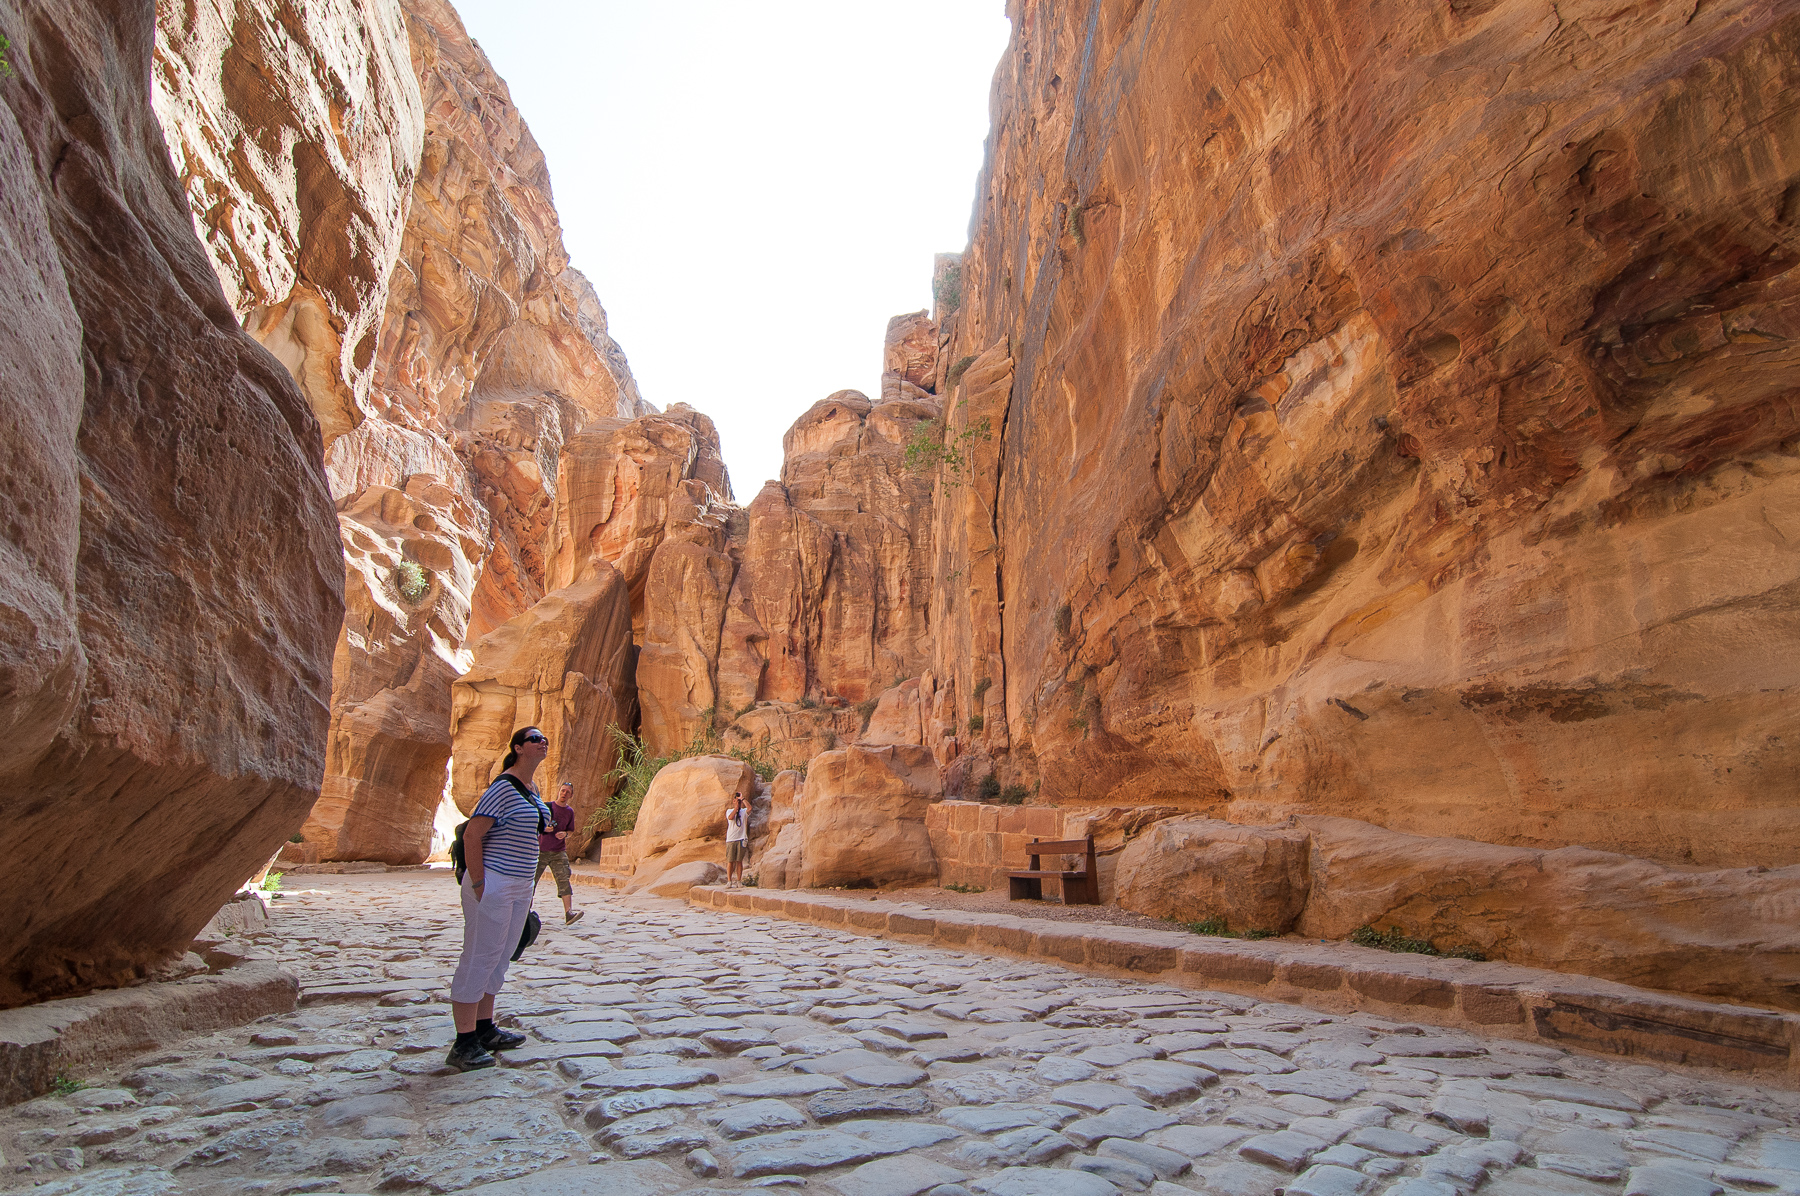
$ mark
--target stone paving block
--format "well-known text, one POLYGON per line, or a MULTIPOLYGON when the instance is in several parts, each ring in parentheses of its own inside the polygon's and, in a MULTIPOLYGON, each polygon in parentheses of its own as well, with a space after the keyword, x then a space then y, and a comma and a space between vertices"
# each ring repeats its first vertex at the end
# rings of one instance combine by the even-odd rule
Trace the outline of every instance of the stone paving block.
POLYGON ((843 1196, 916 1196, 940 1185, 955 1183, 966 1178, 964 1173, 939 1162, 913 1155, 905 1155, 871 1161, 828 1181, 843 1196))
POLYGON ((833 1127, 838 1131, 850 1134, 894 1152, 922 1149, 963 1136, 958 1131, 928 1122, 877 1118, 865 1120, 851 1120, 838 1123, 833 1127))
POLYGON ((1389 1155, 1408 1157, 1428 1154, 1436 1149, 1436 1144, 1418 1136, 1391 1129, 1375 1127, 1365 1127, 1354 1132, 1348 1139, 1351 1144, 1361 1148, 1389 1155))
POLYGON ((1037 1167, 1009 1167, 994 1175, 971 1183, 969 1187, 988 1196, 1115 1196, 1118 1190, 1116 1186, 1099 1176, 1080 1171, 1037 1167))
POLYGON ((1355 1127, 1353 1123, 1329 1117, 1313 1116, 1304 1116, 1290 1122, 1287 1129, 1319 1140, 1329 1145, 1336 1143, 1349 1134, 1355 1127))
POLYGON ((1368 1084, 1352 1072, 1326 1069, 1296 1071, 1286 1075, 1250 1077, 1249 1082, 1273 1094, 1292 1093, 1334 1101, 1348 1100, 1366 1090, 1368 1084))
POLYGON ((981 1106, 959 1106, 942 1110, 939 1115, 943 1121, 969 1132, 986 1134, 1029 1125, 1037 1125, 1057 1128, 1080 1115, 1076 1110, 1058 1105, 997 1104, 981 1106))
POLYGON ((1291 1172, 1299 1172, 1312 1157, 1327 1146, 1324 1142, 1304 1134, 1284 1130, 1253 1137, 1238 1147, 1237 1154, 1250 1161, 1266 1164, 1291 1172))
POLYGON ((1071 1139, 1047 1126, 1027 1125, 997 1133, 987 1140, 976 1140, 963 1143, 954 1150, 954 1157, 960 1162, 977 1167, 1002 1166, 1045 1163, 1075 1150, 1077 1146, 1071 1139))
POLYGON ((601 1164, 538 1170, 523 1178, 483 1185, 467 1189, 469 1196, 624 1196, 664 1196, 681 1185, 680 1175, 664 1164, 646 1161, 614 1161, 601 1164))
POLYGON ((1463 1134, 1484 1138, 1489 1132, 1491 1117, 1489 1106, 1485 1101, 1449 1093, 1441 1093, 1434 1098, 1429 1110, 1429 1117, 1463 1134))
POLYGON ((680 1091, 668 1089, 652 1089, 647 1091, 627 1093, 598 1100, 587 1106, 583 1112, 584 1121, 591 1128, 599 1128, 621 1118, 657 1109, 682 1106, 698 1106, 712 1103, 717 1097, 710 1091, 680 1091))
POLYGON ((1080 1082, 1059 1086, 1050 1093, 1054 1101, 1079 1108, 1101 1111, 1119 1105, 1148 1106, 1148 1102, 1140 1095, 1119 1085, 1097 1080, 1080 1082))
POLYGON ((866 1162, 893 1152, 849 1134, 831 1130, 801 1130, 752 1137, 739 1143, 730 1162, 734 1176, 747 1179, 776 1174, 804 1174, 846 1164, 866 1162))
POLYGON ((933 1079, 927 1086, 947 1103, 976 1105, 1021 1101, 1035 1094, 1040 1087, 1028 1077, 1012 1073, 984 1070, 948 1077, 933 1079))
POLYGON ((1569 1080, 1546 1077, 1521 1076, 1495 1082, 1489 1086, 1498 1091, 1515 1093, 1536 1099, 1550 1099, 1636 1113, 1644 1111, 1644 1104, 1641 1099, 1616 1090, 1569 1080))
POLYGON ((786 1097, 809 1096, 818 1093, 846 1088, 844 1082, 834 1077, 814 1075, 771 1076, 764 1079, 732 1082, 721 1085, 718 1090, 719 1095, 729 1097, 786 1097))
POLYGON ((1145 1142, 1119 1138, 1109 1138, 1101 1141, 1095 1149, 1095 1154, 1119 1157, 1149 1168, 1161 1179, 1170 1180, 1190 1170, 1193 1163, 1188 1156, 1180 1152, 1145 1142))
POLYGON ((1133 1192, 1146 1191, 1158 1178, 1154 1170, 1141 1164, 1117 1157, 1077 1156, 1069 1161, 1068 1165, 1072 1170, 1084 1172, 1106 1179, 1119 1190, 1133 1192))
POLYGON ((930 1109, 931 1105, 925 1093, 915 1090, 895 1090, 866 1088, 851 1091, 822 1093, 809 1100, 808 1111, 821 1125, 848 1118, 893 1115, 918 1115, 930 1109))
POLYGON ((1372 1178, 1347 1167, 1332 1165, 1321 1165, 1310 1168, 1295 1181, 1287 1186, 1286 1191, 1293 1196, 1358 1196, 1370 1186, 1372 1178))
POLYGON ((723 1136, 733 1139, 742 1138, 803 1127, 807 1124, 806 1116, 786 1103, 775 1099, 760 1099, 706 1111, 701 1116, 702 1121, 715 1125, 723 1136))
POLYGON ((1110 1137, 1136 1139, 1175 1123, 1179 1118, 1165 1111, 1131 1106, 1118 1106, 1096 1115, 1079 1119, 1063 1127, 1063 1134, 1084 1148, 1110 1137))
POLYGON ((928 1073, 922 1069, 902 1064, 885 1062, 858 1067, 842 1073, 843 1078, 854 1084, 867 1087, 910 1087, 928 1079, 928 1073))
POLYGON ((1143 1060, 1117 1068, 1114 1077, 1119 1082, 1157 1105, 1194 1097, 1207 1086, 1219 1082, 1216 1074, 1200 1067, 1175 1061, 1161 1060, 1143 1060))
POLYGON ((1715 1196, 1723 1190, 1720 1184, 1704 1172, 1672 1165, 1653 1164, 1630 1169, 1625 1186, 1625 1196, 1715 1196))
POLYGON ((1174 1150, 1192 1159, 1201 1159, 1251 1136, 1249 1131, 1235 1127, 1211 1125, 1207 1126, 1175 1125, 1151 1134, 1147 1140, 1153 1144, 1174 1150))
POLYGON ((1339 1143, 1328 1148, 1313 1157, 1312 1162, 1315 1166, 1330 1165, 1349 1168, 1355 1170, 1362 1169, 1372 1160, 1377 1160, 1378 1167, 1368 1173, 1388 1173, 1390 1169, 1397 1172, 1405 1166, 1396 1160, 1383 1158, 1369 1151, 1344 1143, 1339 1143))

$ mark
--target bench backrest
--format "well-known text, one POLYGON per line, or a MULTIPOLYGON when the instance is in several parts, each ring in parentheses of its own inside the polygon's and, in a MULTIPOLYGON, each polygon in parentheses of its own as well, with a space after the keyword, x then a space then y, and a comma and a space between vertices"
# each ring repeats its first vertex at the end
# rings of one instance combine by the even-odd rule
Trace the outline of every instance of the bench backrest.
POLYGON ((1079 840, 1055 841, 1033 841, 1027 848, 1027 853, 1033 857, 1045 855, 1072 854, 1085 854, 1091 857, 1094 853, 1094 839, 1090 836, 1079 840))

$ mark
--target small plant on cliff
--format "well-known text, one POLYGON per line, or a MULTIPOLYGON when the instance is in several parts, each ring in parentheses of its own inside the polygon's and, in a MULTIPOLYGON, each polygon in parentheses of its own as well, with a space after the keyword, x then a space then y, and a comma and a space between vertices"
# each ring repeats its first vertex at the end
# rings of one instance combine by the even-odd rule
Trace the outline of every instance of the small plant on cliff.
POLYGON ((1002 789, 1001 783, 997 775, 990 773, 978 783, 976 792, 978 801, 989 803, 996 802, 1000 796, 1002 789))
POLYGON ((963 357, 953 364, 946 373, 946 387, 954 388, 976 359, 976 355, 972 354, 963 357))
POLYGON ((1392 927, 1386 931, 1379 931, 1371 925, 1364 925, 1351 932, 1350 941, 1355 944, 1398 953, 1406 953, 1484 961, 1486 956, 1476 949, 1467 947, 1441 951, 1434 947, 1429 940, 1407 936, 1399 927, 1392 927))
POLYGON ((962 296, 961 287, 961 264, 952 264, 945 269, 933 283, 934 298, 941 314, 948 314, 957 310, 960 306, 962 296))
POLYGON ((861 719, 861 732, 866 733, 869 727, 873 715, 879 704, 879 698, 869 698, 856 704, 853 708, 861 719))
POLYGON ((817 709, 819 705, 818 701, 810 696, 803 696, 799 702, 800 708, 804 710, 812 710, 817 709))
POLYGON ((968 720, 967 727, 970 734, 975 734, 979 733, 984 729, 985 721, 984 715, 978 713, 970 716, 968 720))
POLYGON ((590 816, 585 830, 592 832, 603 818, 610 817, 615 834, 625 834, 632 830, 645 795, 657 772, 676 757, 668 756, 650 756, 642 738, 621 730, 617 725, 609 725, 606 730, 618 746, 618 764, 602 778, 607 782, 619 782, 619 787, 602 807, 590 816))
POLYGON ((9 39, 4 35, 0 35, 0 78, 12 78, 15 73, 10 63, 11 44, 9 39))
POLYGON ((429 591, 430 585, 428 576, 421 565, 414 561, 403 561, 392 571, 396 588, 402 597, 409 603, 416 603, 423 599, 429 591))
POLYGON ((971 453, 974 444, 992 440, 991 421, 984 416, 961 431, 946 437, 943 421, 919 420, 905 445, 905 465, 911 472, 921 473, 939 470, 946 489, 953 489, 970 481, 973 463, 971 453))
POLYGON ((742 887, 749 888, 755 888, 759 887, 759 878, 755 875, 747 875, 742 878, 741 883, 742 887))
POLYGON ((974 684, 972 691, 973 700, 979 704, 982 700, 985 694, 992 685, 992 677, 983 677, 974 684))
POLYGON ((297 833, 289 837, 289 843, 304 843, 305 841, 304 835, 300 833, 297 833))
POLYGON ((264 878, 260 886, 262 891, 272 893, 281 891, 284 874, 279 872, 270 872, 264 878))
POLYGON ((63 1096, 70 1095, 87 1087, 86 1083, 65 1073, 59 1073, 51 1080, 51 1089, 56 1095, 63 1096))
POLYGON ((741 718, 755 708, 758 703, 753 699, 742 707, 735 711, 734 718, 741 718))
POLYGON ((1030 795, 1030 790, 1022 784, 1015 783, 1006 786, 1002 789, 998 799, 1000 804, 1013 805, 1021 805, 1030 795))
POLYGON ((1062 603, 1056 610, 1053 621, 1056 632, 1059 637, 1068 637, 1072 624, 1072 606, 1068 603, 1062 603))
POLYGON ((1065 231, 1075 242, 1078 247, 1085 246, 1085 235, 1082 223, 1082 208, 1075 204, 1070 204, 1067 209, 1065 219, 1065 231))

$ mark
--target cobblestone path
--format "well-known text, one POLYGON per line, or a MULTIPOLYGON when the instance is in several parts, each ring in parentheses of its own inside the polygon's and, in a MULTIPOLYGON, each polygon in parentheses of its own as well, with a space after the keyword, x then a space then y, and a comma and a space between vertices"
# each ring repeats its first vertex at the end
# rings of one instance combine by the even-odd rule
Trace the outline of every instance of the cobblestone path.
POLYGON ((153 1196, 158 1193, 447 1192, 481 1188, 489 1196, 629 1196, 774 1187, 853 1196, 1059 1196, 1134 1192, 1269 1196, 1712 1196, 1727 1193, 1800 1195, 1800 1103, 1792 1092, 1359 1016, 1333 1017, 1247 998, 1099 978, 1051 966, 894 943, 806 925, 580 891, 587 919, 566 929, 548 885, 539 890, 545 935, 512 974, 499 1014, 532 1037, 498 1069, 461 1075, 441 1070, 451 1028, 443 988, 461 933, 454 889, 444 873, 304 878, 324 891, 282 900, 276 949, 310 987, 374 981, 414 984, 381 997, 323 1003, 140 1058, 76 1091, 0 1111, 3 1182, 50 1196, 153 1196))

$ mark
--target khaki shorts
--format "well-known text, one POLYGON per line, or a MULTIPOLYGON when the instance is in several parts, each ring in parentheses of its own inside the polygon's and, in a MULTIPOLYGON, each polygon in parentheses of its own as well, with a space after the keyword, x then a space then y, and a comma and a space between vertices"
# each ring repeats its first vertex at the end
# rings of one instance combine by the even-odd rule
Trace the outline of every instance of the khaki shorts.
POLYGON ((735 840, 726 842, 727 863, 736 863, 745 861, 748 856, 748 840, 735 840))
POLYGON ((566 852, 545 853, 539 852, 537 868, 533 880, 534 887, 541 878, 545 868, 549 869, 556 881, 558 897, 572 895, 570 862, 566 852))

